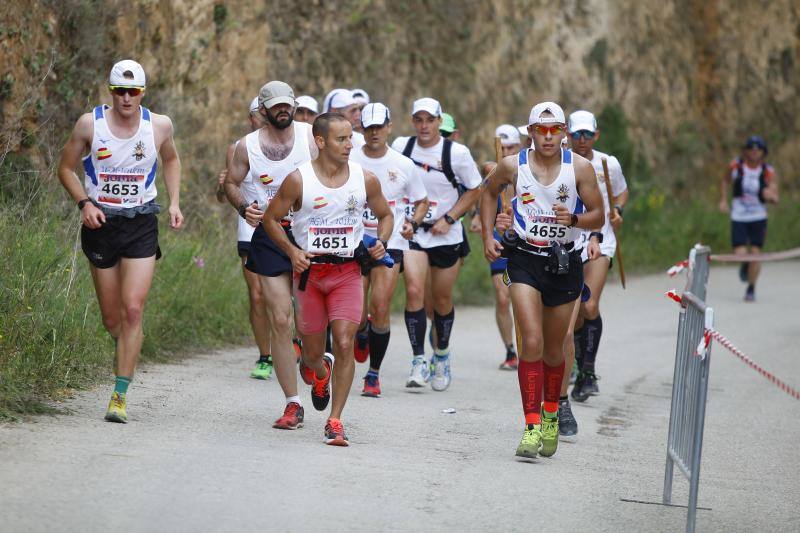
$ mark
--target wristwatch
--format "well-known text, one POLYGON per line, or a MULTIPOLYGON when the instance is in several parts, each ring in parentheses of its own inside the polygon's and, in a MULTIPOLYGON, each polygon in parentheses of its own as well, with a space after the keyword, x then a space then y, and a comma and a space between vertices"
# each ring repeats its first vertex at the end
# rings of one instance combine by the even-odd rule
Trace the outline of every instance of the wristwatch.
POLYGON ((410 223, 412 227, 413 233, 416 233, 419 228, 419 223, 414 220, 411 220, 410 223))
POLYGON ((246 209, 248 206, 247 204, 243 204, 239 206, 238 211, 239 215, 244 219, 246 219, 246 209))
POLYGON ((451 225, 455 224, 456 220, 448 214, 446 213, 443 217, 446 222, 451 225))
POLYGON ((578 216, 574 213, 572 213, 571 216, 571 221, 568 227, 573 227, 577 225, 578 221, 578 216))
POLYGON ((623 215, 623 207, 620 205, 618 204, 614 206, 620 217, 624 216, 623 215))
POLYGON ((598 239, 598 243, 602 244, 603 242, 603 236, 602 232, 594 231, 590 233, 589 238, 595 237, 598 239))
POLYGON ((84 208, 85 204, 91 202, 91 199, 87 198, 86 198, 77 202, 77 206, 80 212, 84 208))

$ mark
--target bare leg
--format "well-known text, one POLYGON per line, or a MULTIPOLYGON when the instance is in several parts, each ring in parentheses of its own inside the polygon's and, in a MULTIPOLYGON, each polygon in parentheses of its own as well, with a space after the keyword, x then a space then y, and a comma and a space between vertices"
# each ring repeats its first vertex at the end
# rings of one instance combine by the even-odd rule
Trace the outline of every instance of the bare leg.
POLYGON ((243 275, 248 288, 249 306, 249 317, 255 341, 261 355, 266 355, 271 353, 270 348, 270 329, 266 306, 266 301, 263 296, 259 279, 259 275, 245 268, 246 257, 242 257, 243 275))
POLYGON ((123 376, 132 378, 139 358, 143 339, 142 320, 145 301, 151 285, 155 268, 155 256, 148 258, 123 258, 120 262, 120 272, 121 284, 120 288, 121 314, 122 318, 120 332, 117 347, 117 374, 123 376))
POLYGON ((562 397, 567 395, 568 391, 571 370, 574 364, 575 356, 574 330, 580 308, 580 297, 574 303, 569 326, 563 342, 563 349, 565 356, 565 366, 564 379, 562 380, 561 393, 562 397))
POLYGON ((355 367, 353 345, 354 347, 354 338, 358 324, 345 320, 334 320, 332 323, 335 364, 332 379, 332 402, 330 418, 340 419, 352 385, 355 367))
POLYGON ((504 348, 512 344, 513 332, 513 318, 511 312, 510 296, 509 289, 502 280, 502 274, 496 274, 492 276, 495 295, 495 318, 504 348))
POLYGON ((270 329, 271 348, 275 373, 285 396, 289 397, 297 395, 297 379, 296 360, 292 343, 292 330, 293 306, 291 294, 291 280, 290 273, 285 273, 275 277, 259 276, 261 284, 262 293, 267 303, 267 312, 270 329))

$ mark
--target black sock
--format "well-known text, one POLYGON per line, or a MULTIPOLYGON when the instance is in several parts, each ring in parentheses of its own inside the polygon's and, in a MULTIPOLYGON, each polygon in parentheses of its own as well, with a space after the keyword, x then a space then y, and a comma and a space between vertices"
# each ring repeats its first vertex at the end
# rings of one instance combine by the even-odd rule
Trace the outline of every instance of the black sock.
POLYGON ((594 372, 597 353, 602 333, 602 319, 599 314, 596 318, 591 320, 585 319, 583 328, 585 332, 585 349, 581 369, 584 371, 594 372))
POLYGON ((424 356, 424 349, 425 335, 427 324, 427 320, 424 308, 414 311, 405 310, 405 321, 409 338, 414 356, 424 356))
POLYGON ((257 363, 270 363, 271 361, 271 355, 269 354, 260 354, 260 357, 257 363))
POLYGON ((327 353, 333 353, 332 342, 332 330, 330 325, 328 325, 326 333, 326 347, 325 349, 327 353))
POLYGON ((450 312, 444 315, 441 315, 434 311, 434 324, 437 335, 437 350, 446 350, 449 345, 449 340, 454 320, 454 308, 452 308, 450 312))
POLYGON ((569 400, 569 399, 568 395, 564 395, 559 397, 559 403, 568 402, 569 400))
POLYGON ((574 335, 575 359, 578 370, 582 369, 584 353, 585 351, 585 343, 586 339, 584 326, 574 331, 574 335))
POLYGON ((375 370, 379 370, 387 350, 390 338, 390 331, 388 327, 384 330, 377 329, 373 326, 371 326, 369 332, 369 346, 370 368, 375 370))
POLYGON ((508 344, 506 347, 506 359, 508 360, 512 359, 516 357, 516 354, 513 343, 512 344, 508 344))

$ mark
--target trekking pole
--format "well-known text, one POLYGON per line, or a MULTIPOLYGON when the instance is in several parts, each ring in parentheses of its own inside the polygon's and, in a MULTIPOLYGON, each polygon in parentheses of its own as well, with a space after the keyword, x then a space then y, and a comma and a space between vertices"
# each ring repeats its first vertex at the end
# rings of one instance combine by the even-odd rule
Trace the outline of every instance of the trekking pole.
MULTIPOLYGON (((616 234, 616 245, 615 256, 617 259, 619 266, 620 278, 623 289, 626 289, 626 281, 620 242, 620 236, 616 234)), ((609 172, 606 158, 602 158, 602 163, 606 188, 610 207, 609 212, 613 209, 612 203, 613 199, 612 189, 610 181, 609 172)))

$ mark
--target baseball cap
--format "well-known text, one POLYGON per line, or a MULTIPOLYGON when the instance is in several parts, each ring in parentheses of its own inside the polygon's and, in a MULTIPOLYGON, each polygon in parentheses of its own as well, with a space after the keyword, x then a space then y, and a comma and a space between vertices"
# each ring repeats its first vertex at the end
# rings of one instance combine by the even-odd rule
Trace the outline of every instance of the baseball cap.
POLYGON ((764 151, 766 155, 768 152, 767 146, 765 141, 762 136, 754 135, 748 138, 745 143, 744 148, 747 149, 757 147, 764 151))
POLYGON ((535 105, 531 110, 529 117, 529 121, 528 125, 536 124, 557 123, 565 123, 565 116, 562 108, 556 103, 547 101, 535 105), (541 118, 541 115, 546 112, 552 113, 553 117, 541 118))
POLYGON ((429 97, 425 97, 414 101, 412 108, 412 116, 419 112, 424 111, 430 113, 433 117, 438 117, 442 116, 441 104, 435 99, 429 97))
POLYGON ((518 126, 517 129, 521 136, 527 137, 529 136, 527 128, 527 125, 521 125, 523 126, 518 126))
POLYGON ((259 97, 257 96, 255 97, 254 97, 250 104, 249 110, 250 112, 254 112, 258 111, 259 107, 259 97))
POLYGON ((579 110, 572 113, 569 117, 569 132, 572 133, 579 131, 585 131, 596 132, 597 128, 597 122, 595 117, 591 112, 584 110, 579 110))
POLYGON ((373 126, 384 126, 390 119, 390 111, 383 103, 369 103, 361 110, 361 123, 364 128, 367 128, 373 126))
POLYGON ((457 125, 455 119, 450 114, 446 113, 442 113, 441 116, 442 120, 441 124, 439 128, 440 132, 449 133, 453 133, 457 129, 457 125))
POLYGON ((318 113, 318 105, 317 101, 312 97, 307 95, 303 95, 296 98, 296 107, 301 108, 309 109, 314 113, 318 113))
POLYGON ((353 98, 352 93, 349 89, 341 88, 330 91, 325 98, 323 104, 323 112, 329 112, 333 109, 338 109, 347 107, 356 103, 356 102, 353 98))
POLYGON ((354 88, 351 92, 353 99, 359 104, 370 104, 370 99, 368 94, 364 89, 354 88))
POLYGON ((511 146, 519 144, 521 143, 519 132, 515 126, 508 124, 504 124, 496 128, 495 133, 495 137, 499 137, 501 140, 501 145, 506 146, 511 146))
POLYGON ((112 66, 109 76, 109 85, 127 87, 146 87, 146 76, 143 68, 138 62, 127 59, 118 62, 112 66), (133 76, 125 77, 126 72, 133 76))
POLYGON ((273 80, 264 85, 259 92, 259 104, 263 106, 267 109, 279 104, 288 104, 294 107, 295 103, 294 94, 292 88, 286 83, 281 81, 273 80))

